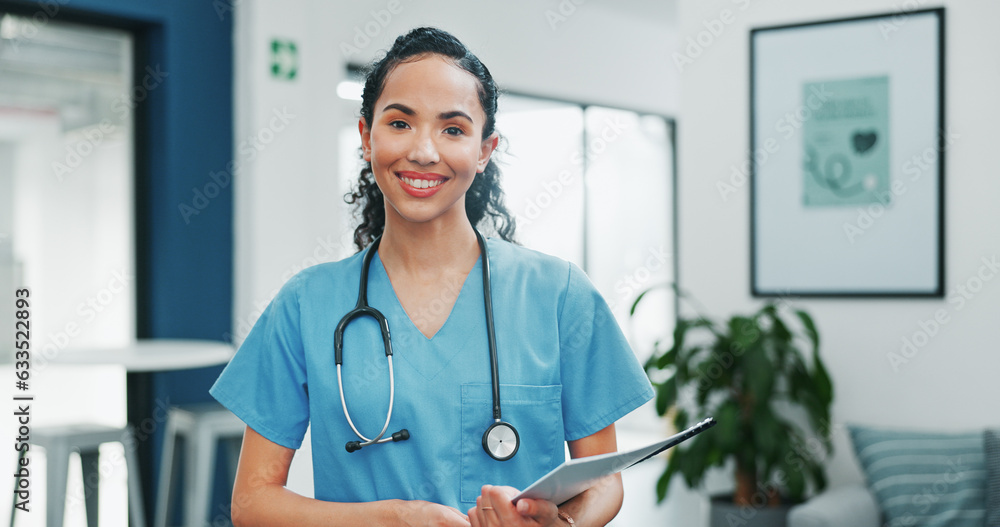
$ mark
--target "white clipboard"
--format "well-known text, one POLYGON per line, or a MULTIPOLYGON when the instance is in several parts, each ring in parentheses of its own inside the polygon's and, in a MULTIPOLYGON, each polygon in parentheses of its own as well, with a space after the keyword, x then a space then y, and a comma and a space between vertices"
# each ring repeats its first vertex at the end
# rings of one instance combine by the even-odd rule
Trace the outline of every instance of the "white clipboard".
POLYGON ((598 479, 614 474, 648 459, 714 426, 717 422, 710 417, 703 421, 665 440, 634 450, 567 460, 525 489, 512 499, 513 504, 522 498, 549 500, 558 505, 582 492, 594 484, 598 479))

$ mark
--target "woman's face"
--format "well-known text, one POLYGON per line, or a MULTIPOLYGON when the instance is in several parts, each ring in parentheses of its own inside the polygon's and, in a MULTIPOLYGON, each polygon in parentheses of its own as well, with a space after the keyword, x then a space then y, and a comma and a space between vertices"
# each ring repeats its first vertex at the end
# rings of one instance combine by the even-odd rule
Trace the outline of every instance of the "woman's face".
POLYGON ((370 161, 376 182, 386 200, 387 226, 393 216, 411 223, 423 223, 439 221, 467 221, 465 211, 465 195, 477 173, 484 170, 497 143, 496 133, 482 141, 485 114, 478 99, 477 78, 439 55, 429 55, 418 60, 399 64, 387 76, 382 93, 374 105, 371 128, 366 128, 362 118, 359 124, 365 161, 370 161))

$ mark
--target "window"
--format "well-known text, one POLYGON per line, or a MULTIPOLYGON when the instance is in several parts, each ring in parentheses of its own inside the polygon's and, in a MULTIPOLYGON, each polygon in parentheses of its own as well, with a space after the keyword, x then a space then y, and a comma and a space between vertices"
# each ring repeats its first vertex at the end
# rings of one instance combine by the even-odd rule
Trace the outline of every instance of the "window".
MULTIPOLYGON (((7 291, 24 284, 32 288, 32 334, 36 360, 68 348, 124 344, 135 338, 132 121, 129 94, 131 84, 132 40, 127 32, 48 21, 42 25, 29 18, 0 13, 0 197, 0 289, 7 291)), ((8 349, 13 336, 2 341, 8 349)))
POLYGON ((632 320, 627 313, 637 295, 652 286, 673 281, 673 197, 672 122, 662 117, 625 110, 544 100, 518 95, 506 95, 501 101, 497 127, 508 141, 507 155, 501 157, 508 204, 518 221, 518 238, 525 246, 568 259, 581 267, 604 295, 641 361, 651 353, 653 340, 672 327, 673 305, 664 290, 645 301, 639 317, 632 320))

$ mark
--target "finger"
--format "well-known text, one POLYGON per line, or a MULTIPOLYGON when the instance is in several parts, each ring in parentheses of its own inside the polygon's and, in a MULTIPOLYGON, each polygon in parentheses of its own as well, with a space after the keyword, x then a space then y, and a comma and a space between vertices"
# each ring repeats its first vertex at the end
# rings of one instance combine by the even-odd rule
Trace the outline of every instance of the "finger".
POLYGON ((530 499, 521 499, 516 504, 516 511, 523 516, 533 518, 537 516, 538 512, 538 507, 534 500, 530 499))
POLYGON ((484 501, 490 501, 500 520, 500 524, 504 525, 509 524, 515 524, 522 519, 520 514, 516 510, 509 498, 513 496, 503 487, 489 487, 483 492, 484 501))
POLYGON ((468 516, 460 511, 459 509, 452 507, 446 507, 457 516, 464 520, 464 521, 468 522, 469 520, 468 516))
POLYGON ((480 525, 484 527, 496 524, 498 519, 495 508, 488 493, 490 485, 484 485, 481 490, 482 494, 477 498, 476 503, 477 507, 475 513, 480 525))
POLYGON ((494 504, 492 502, 492 495, 490 490, 493 487, 489 485, 484 485, 481 490, 481 495, 477 499, 477 506, 481 511, 485 507, 490 508, 494 508, 494 504))
POLYGON ((546 500, 528 499, 520 499, 516 505, 517 512, 524 518, 529 518, 543 524, 553 521, 558 516, 558 507, 554 504, 546 500))
POLYGON ((509 486, 496 486, 494 488, 499 490, 502 494, 506 500, 510 501, 517 495, 521 492, 517 489, 509 486))
POLYGON ((480 520, 476 507, 472 507, 468 512, 468 516, 471 527, 482 527, 483 523, 480 520))

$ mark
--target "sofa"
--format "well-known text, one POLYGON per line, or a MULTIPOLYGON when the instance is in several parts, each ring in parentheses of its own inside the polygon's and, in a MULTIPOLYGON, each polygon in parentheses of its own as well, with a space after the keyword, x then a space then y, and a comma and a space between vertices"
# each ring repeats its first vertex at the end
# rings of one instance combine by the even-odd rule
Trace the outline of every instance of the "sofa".
POLYGON ((889 430, 851 425, 849 429, 852 445, 867 482, 829 489, 804 503, 791 508, 787 518, 787 527, 945 527, 1000 526, 1000 429, 953 434, 889 430))

